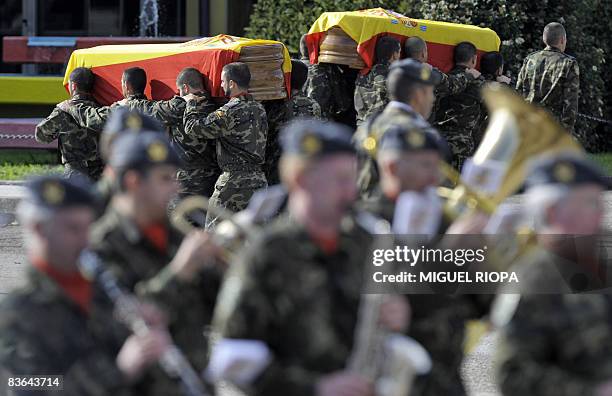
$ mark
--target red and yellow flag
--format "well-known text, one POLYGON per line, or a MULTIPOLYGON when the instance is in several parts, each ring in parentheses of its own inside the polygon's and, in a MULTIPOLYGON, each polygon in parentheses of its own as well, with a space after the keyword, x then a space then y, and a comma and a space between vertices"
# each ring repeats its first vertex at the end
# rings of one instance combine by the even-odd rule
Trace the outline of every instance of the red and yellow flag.
POLYGON ((311 63, 318 63, 319 48, 327 30, 335 26, 339 27, 357 43, 357 51, 367 66, 361 73, 366 73, 375 63, 375 48, 378 37, 391 36, 398 38, 403 43, 408 37, 419 36, 427 42, 429 55, 428 62, 446 73, 453 67, 453 49, 456 44, 465 41, 473 43, 477 48, 480 56, 483 52, 498 51, 501 43, 497 34, 491 29, 452 23, 413 19, 394 12, 380 8, 348 12, 325 12, 315 21, 306 38, 311 63))
MULTIPOLYGON (((63 83, 67 87, 69 75, 76 67, 88 67, 97 75, 94 90, 94 97, 100 104, 109 104, 122 99, 121 80, 122 71, 133 66, 142 68, 147 72, 148 83, 145 94, 152 99, 159 100, 169 99, 176 94, 176 77, 184 67, 193 67, 201 71, 206 77, 206 87, 214 97, 223 97, 221 85, 221 70, 227 63, 238 61, 242 47, 282 43, 271 40, 250 39, 225 35, 219 35, 214 37, 193 40, 185 43, 160 44, 110 45, 77 50, 73 52, 69 60, 63 83)), ((290 89, 291 60, 287 49, 283 44, 284 54, 282 69, 288 94, 290 89)))

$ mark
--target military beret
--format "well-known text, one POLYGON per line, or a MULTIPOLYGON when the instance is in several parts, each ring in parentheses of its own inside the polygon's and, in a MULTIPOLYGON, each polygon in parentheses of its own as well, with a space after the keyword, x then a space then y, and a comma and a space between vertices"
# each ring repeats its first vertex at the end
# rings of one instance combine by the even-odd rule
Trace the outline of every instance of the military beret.
POLYGON ((106 159, 110 156, 111 147, 116 137, 124 133, 138 133, 146 131, 164 133, 163 126, 155 119, 151 117, 134 110, 130 110, 125 107, 119 107, 112 110, 102 132, 100 139, 100 149, 102 157, 106 159))
POLYGON ((346 126, 332 122, 325 122, 313 119, 301 119, 292 122, 285 126, 281 132, 280 138, 283 154, 289 154, 307 157, 315 157, 340 153, 355 153, 355 150, 351 142, 352 130, 346 126))
POLYGON ((92 193, 93 185, 84 177, 75 177, 67 178, 60 175, 47 175, 36 177, 28 181, 25 186, 26 192, 24 199, 35 205, 44 207, 50 210, 68 208, 78 206, 88 206, 95 207, 97 203, 96 196, 92 193))
POLYGON ((141 169, 158 165, 173 165, 180 167, 182 162, 167 138, 163 134, 148 131, 137 134, 130 133, 119 137, 111 154, 109 161, 110 166, 116 169, 126 170, 129 169, 141 169))
POLYGON ((413 59, 408 58, 393 63, 390 67, 390 74, 400 73, 405 77, 427 85, 437 85, 442 81, 442 76, 438 70, 433 68, 429 65, 413 59))
POLYGON ((605 188, 610 188, 611 184, 604 173, 593 163, 587 159, 572 155, 566 154, 537 160, 531 165, 531 169, 525 183, 527 188, 545 184, 563 184, 569 186, 578 186, 582 184, 595 184, 600 185, 605 188))
POLYGON ((427 150, 436 151, 443 155, 443 148, 441 144, 440 139, 435 133, 426 129, 415 127, 408 127, 401 125, 392 125, 384 132, 378 143, 378 151, 391 150, 397 150, 407 152, 423 151, 427 150))

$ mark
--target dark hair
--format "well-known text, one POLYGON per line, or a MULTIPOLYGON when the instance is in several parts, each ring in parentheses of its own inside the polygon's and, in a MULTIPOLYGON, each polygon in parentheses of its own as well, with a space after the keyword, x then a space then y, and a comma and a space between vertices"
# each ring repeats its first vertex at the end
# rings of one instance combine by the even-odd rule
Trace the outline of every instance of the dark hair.
POLYGON ((543 33, 543 39, 546 44, 552 46, 557 45, 561 43, 562 39, 566 34, 565 29, 563 25, 557 22, 551 22, 545 26, 543 33))
POLYGON ((84 67, 78 67, 71 72, 69 77, 69 81, 75 83, 79 91, 87 93, 92 92, 95 80, 95 76, 91 69, 84 67))
POLYGON ((130 86, 135 93, 144 93, 146 86, 147 80, 147 76, 145 70, 141 68, 137 67, 133 67, 124 70, 123 74, 123 78, 126 83, 130 86))
POLYGON ((308 73, 308 68, 302 61, 296 60, 291 60, 292 67, 291 76, 291 89, 296 89, 300 90, 304 85, 307 79, 308 73))
POLYGON ((204 79, 202 73, 198 70, 192 67, 187 67, 182 70, 177 76, 176 82, 178 86, 186 85, 194 89, 204 89, 204 79))
POLYGON ((477 49, 473 43, 467 42, 461 42, 455 47, 454 52, 454 60, 455 64, 460 64, 468 62, 477 54, 477 49))
POLYGON ((399 67, 391 70, 388 76, 387 83, 388 95, 390 100, 394 100, 405 103, 408 103, 412 98, 414 91, 427 85, 423 84, 416 80, 408 77, 399 67))
POLYGON ((301 58, 309 58, 309 53, 306 41, 306 38, 307 34, 305 34, 301 36, 299 46, 299 50, 301 58))
POLYGON ((401 50, 401 46, 399 40, 388 36, 384 36, 377 41, 375 49, 376 62, 380 63, 384 61, 389 61, 393 55, 395 53, 401 50))
POLYGON ((233 81, 241 88, 245 89, 249 86, 251 78, 251 74, 249 69, 246 63, 238 62, 234 62, 224 66, 223 70, 226 74, 228 79, 233 81))
POLYGON ((422 53, 425 49, 427 45, 425 41, 421 38, 417 36, 412 36, 414 37, 410 37, 405 41, 404 48, 407 58, 411 58, 414 59, 422 53))
POLYGON ((480 62, 480 69, 483 74, 494 75, 496 74, 499 68, 503 67, 504 63, 503 57, 500 52, 492 51, 494 52, 489 52, 483 55, 480 62))

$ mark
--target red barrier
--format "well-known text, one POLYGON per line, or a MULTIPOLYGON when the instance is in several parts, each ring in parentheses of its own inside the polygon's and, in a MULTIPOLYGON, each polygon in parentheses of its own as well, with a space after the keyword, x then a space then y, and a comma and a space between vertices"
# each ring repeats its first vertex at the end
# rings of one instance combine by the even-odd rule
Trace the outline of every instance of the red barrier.
POLYGON ((40 118, 5 118, 0 120, 0 149, 5 148, 36 149, 57 149, 57 141, 47 144, 43 144, 36 142, 34 133, 36 125, 43 119, 40 118))

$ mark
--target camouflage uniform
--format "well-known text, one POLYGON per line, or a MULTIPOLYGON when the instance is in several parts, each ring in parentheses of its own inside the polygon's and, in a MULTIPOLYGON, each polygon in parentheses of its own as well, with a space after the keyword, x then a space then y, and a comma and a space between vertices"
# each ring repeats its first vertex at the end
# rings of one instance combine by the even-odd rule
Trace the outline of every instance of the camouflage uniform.
POLYGON ((221 291, 213 325, 215 332, 220 332, 223 338, 252 339, 264 341, 272 352, 274 359, 252 386, 253 395, 315 395, 315 383, 321 376, 345 369, 352 346, 358 311, 365 258, 371 241, 369 235, 350 220, 344 222, 336 251, 330 254, 322 251, 303 227, 287 217, 282 217, 270 225, 259 240, 248 248, 242 257, 231 269, 227 279, 237 276, 241 283, 239 287, 230 283, 221 291))
POLYGON ((433 105, 432 111, 428 120, 430 124, 434 124, 439 106, 439 103, 441 99, 447 96, 457 94, 465 90, 469 82, 473 80, 472 76, 466 73, 448 74, 443 73, 438 68, 433 68, 440 73, 442 80, 435 88, 434 92, 435 98, 434 107, 433 105))
POLYGON ((357 126, 359 126, 368 118, 373 114, 377 113, 382 111, 389 101, 387 91, 387 76, 389 72, 389 62, 375 64, 367 75, 359 75, 356 80, 355 86, 354 99, 355 109, 357 113, 357 126))
POLYGON ((28 271, 25 285, 6 296, 0 305, 0 363, 12 376, 33 375, 63 375, 63 391, 51 392, 36 392, 36 394, 56 394, 80 396, 91 395, 121 395, 142 394, 131 389, 116 365, 115 359, 128 334, 127 329, 117 323, 113 318, 108 301, 99 303, 96 310, 93 304, 89 315, 66 295, 57 283, 38 270, 32 267, 28 271))
POLYGON ((567 130, 573 133, 577 115, 580 88, 579 67, 576 59, 548 45, 544 50, 530 54, 524 61, 518 76, 516 89, 528 102, 540 105, 548 109, 561 123, 567 130))
MULTIPOLYGON (((188 101, 184 117, 185 134, 192 136, 196 136, 208 139, 216 139, 217 159, 222 172, 215 185, 215 190, 211 198, 210 205, 223 207, 235 212, 244 209, 254 191, 267 185, 265 175, 262 169, 264 162, 266 146, 266 137, 268 128, 265 110, 261 104, 253 99, 251 95, 245 94, 232 99, 218 110, 204 118, 195 100, 188 101)), ((213 216, 207 213, 207 223, 212 222, 213 216)))
MULTIPOLYGON (((206 328, 210 324, 221 275, 211 268, 203 271, 196 279, 188 283, 183 282, 174 277, 168 269, 167 265, 175 255, 182 241, 182 234, 167 224, 167 246, 163 252, 149 240, 136 225, 133 220, 122 215, 111 206, 104 215, 95 224, 91 232, 91 247, 102 259, 116 275, 123 286, 145 300, 150 300, 165 311, 169 319, 169 331, 176 345, 184 352, 197 372, 205 368, 207 343, 206 328)), ((167 377, 160 377, 153 387, 158 395, 167 394, 176 384, 167 377)))
MULTIPOLYGON (((88 176, 95 181, 100 177, 103 167, 98 151, 99 130, 89 128, 77 124, 72 118, 59 108, 55 108, 49 116, 37 125, 35 132, 35 137, 38 142, 45 143, 58 139, 60 153, 68 177, 78 172, 88 176)), ((85 106, 95 108, 99 105, 88 95, 77 94, 69 100, 70 107, 85 106)))
MULTIPOLYGON (((132 110, 137 110, 144 114, 149 115, 161 121, 167 129, 172 143, 186 165, 178 171, 177 177, 181 185, 180 196, 193 195, 203 195, 210 198, 214 190, 214 185, 221 172, 218 166, 216 157, 215 142, 194 134, 189 135, 185 133, 183 121, 183 117, 186 104, 185 100, 178 95, 169 100, 163 101, 135 100, 131 101, 126 105, 132 110)), ((198 102, 198 111, 203 115, 208 115, 217 108, 207 93, 203 92, 196 95, 205 98, 198 102)))
POLYGON ((274 185, 280 183, 278 172, 278 164, 281 153, 281 149, 278 140, 279 133, 283 126, 290 121, 296 118, 303 117, 309 117, 317 119, 321 119, 321 109, 319 105, 315 100, 303 95, 298 90, 293 90, 291 98, 286 101, 269 101, 265 103, 268 125, 268 133, 265 158, 265 166, 266 178, 269 185, 274 185))
POLYGON ((351 83, 352 76, 352 72, 334 64, 319 63, 310 66, 308 72, 308 77, 305 87, 307 96, 315 100, 319 103, 321 110, 323 119, 341 122, 353 115, 354 111, 353 95, 354 91, 354 83, 351 83))
MULTIPOLYGON (((484 78, 481 75, 479 78, 470 80, 465 90, 459 93, 448 96, 440 100, 436 115, 436 127, 445 138, 450 146, 453 156, 452 164, 456 169, 460 170, 467 158, 473 155, 474 149, 474 142, 473 135, 477 132, 481 122, 482 116, 482 100, 480 91, 485 82, 484 78)), ((465 74, 467 67, 458 65, 448 74, 451 76, 465 74)))
MULTIPOLYGON (((73 118, 79 126, 91 129, 98 132, 102 131, 109 117, 112 110, 120 106, 119 104, 115 103, 109 106, 94 107, 88 104, 83 103, 69 108, 66 110, 73 118)), ((134 94, 128 96, 127 98, 126 106, 130 107, 139 105, 143 102, 149 102, 149 101, 144 94, 134 94)))

